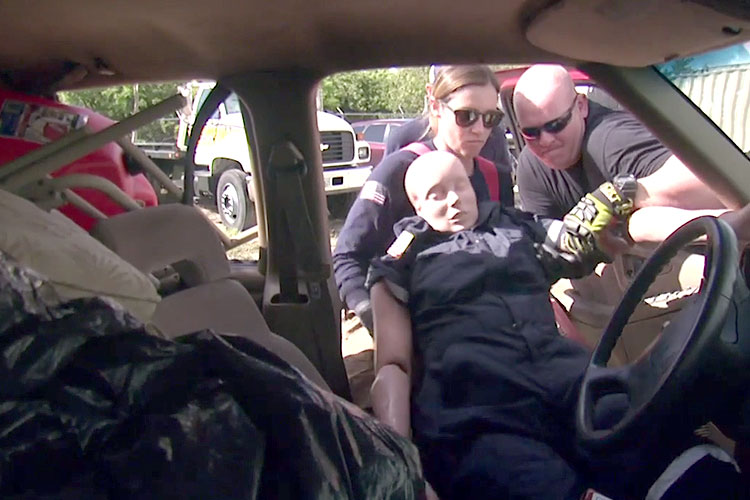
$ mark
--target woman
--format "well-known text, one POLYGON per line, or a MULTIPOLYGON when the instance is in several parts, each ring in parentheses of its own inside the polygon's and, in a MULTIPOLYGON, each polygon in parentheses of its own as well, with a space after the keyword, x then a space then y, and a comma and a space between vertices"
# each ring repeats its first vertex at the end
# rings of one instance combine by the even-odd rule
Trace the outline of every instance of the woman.
MULTIPOLYGON (((372 332, 372 316, 368 290, 364 287, 367 270, 372 258, 384 254, 394 239, 393 224, 405 217, 415 214, 405 194, 403 182, 406 169, 419 156, 418 152, 403 149, 388 156, 374 169, 351 209, 339 237, 333 255, 335 277, 342 300, 355 312, 365 326, 372 332)), ((503 114, 497 107, 499 85, 494 74, 488 67, 480 65, 444 66, 440 68, 428 96, 429 102, 428 110, 430 127, 434 138, 423 143, 426 149, 449 151, 458 157, 466 170, 479 202, 491 199, 487 181, 478 167, 477 158, 491 131, 502 119, 503 114)))

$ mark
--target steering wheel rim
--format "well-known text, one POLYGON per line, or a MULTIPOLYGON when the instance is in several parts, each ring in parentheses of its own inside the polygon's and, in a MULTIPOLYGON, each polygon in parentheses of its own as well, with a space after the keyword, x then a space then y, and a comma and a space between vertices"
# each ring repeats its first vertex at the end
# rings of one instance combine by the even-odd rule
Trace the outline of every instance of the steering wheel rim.
POLYGON ((719 337, 730 306, 735 282, 738 276, 738 254, 735 233, 725 222, 713 217, 701 217, 688 222, 676 231, 656 249, 640 270, 622 298, 592 355, 583 378, 576 411, 576 426, 579 443, 591 449, 605 449, 638 437, 634 433, 648 423, 659 410, 669 406, 680 394, 679 388, 688 385, 705 361, 705 346, 719 337), (633 363, 616 369, 607 367, 613 349, 630 317, 661 269, 682 248, 704 234, 709 238, 701 286, 695 302, 678 313, 674 320, 664 328, 657 340, 633 363), (594 428, 595 403, 604 395, 622 393, 628 395, 628 408, 619 421, 609 429, 594 428))

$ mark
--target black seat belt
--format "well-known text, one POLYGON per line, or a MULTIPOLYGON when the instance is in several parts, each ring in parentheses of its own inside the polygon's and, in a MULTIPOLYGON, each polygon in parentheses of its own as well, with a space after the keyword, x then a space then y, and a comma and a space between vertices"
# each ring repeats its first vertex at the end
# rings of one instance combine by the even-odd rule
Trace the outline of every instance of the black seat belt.
POLYGON ((304 301, 304 297, 300 297, 298 283, 303 282, 306 288, 311 316, 310 321, 312 326, 319 358, 322 362, 321 373, 335 394, 351 400, 351 394, 341 355, 341 334, 335 314, 334 306, 328 284, 331 273, 331 267, 321 253, 312 219, 309 212, 303 187, 303 179, 307 174, 308 169, 303 156, 297 147, 289 141, 284 141, 272 147, 269 162, 272 174, 275 178, 276 192, 281 203, 281 209, 291 236, 288 240, 293 246, 295 258, 294 269, 279 269, 280 275, 281 299, 293 302, 304 301), (340 361, 335 363, 329 363, 332 358, 340 361), (332 338, 336 342, 326 342, 332 338))

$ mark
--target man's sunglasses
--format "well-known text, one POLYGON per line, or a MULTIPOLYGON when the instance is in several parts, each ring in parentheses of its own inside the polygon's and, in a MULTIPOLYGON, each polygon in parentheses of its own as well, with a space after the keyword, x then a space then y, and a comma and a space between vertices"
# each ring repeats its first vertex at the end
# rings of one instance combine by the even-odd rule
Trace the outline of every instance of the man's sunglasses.
POLYGON ((530 140, 534 140, 538 139, 543 131, 553 134, 557 134, 566 128, 572 117, 573 110, 577 101, 577 96, 576 96, 567 111, 561 116, 536 127, 527 127, 521 128, 521 133, 524 138, 530 140))
POLYGON ((470 108, 456 109, 451 108, 446 102, 442 101, 440 102, 454 114, 455 121, 458 126, 464 128, 469 127, 475 123, 481 118, 483 126, 489 129, 493 128, 499 124, 505 115, 501 110, 497 109, 484 112, 479 112, 478 110, 470 108))

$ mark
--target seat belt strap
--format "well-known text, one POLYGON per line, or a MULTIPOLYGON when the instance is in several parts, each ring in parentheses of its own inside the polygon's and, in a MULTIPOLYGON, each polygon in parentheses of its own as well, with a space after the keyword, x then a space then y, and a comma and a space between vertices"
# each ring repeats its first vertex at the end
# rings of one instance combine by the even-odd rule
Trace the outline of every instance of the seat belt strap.
POLYGON ((489 160, 482 157, 476 157, 477 165, 484 178, 489 191, 490 199, 493 201, 501 202, 500 191, 499 173, 495 164, 489 160))
POLYGON ((419 156, 432 151, 426 144, 418 142, 413 142, 400 149, 404 150, 409 151, 419 156))
POLYGON ((283 212, 291 234, 290 242, 293 246, 295 255, 294 269, 284 273, 293 277, 286 286, 293 286, 294 290, 281 290, 281 295, 299 298, 298 282, 304 282, 307 292, 311 324, 315 338, 316 353, 322 365, 318 368, 334 393, 351 401, 351 394, 343 363, 323 363, 336 353, 323 351, 322 344, 333 335, 337 341, 334 347, 340 357, 341 336, 334 313, 336 314, 327 281, 331 275, 331 266, 323 259, 307 204, 303 187, 303 179, 308 170, 303 156, 296 146, 288 140, 272 147, 269 163, 272 172, 275 177, 276 191, 281 202, 283 212))
POLYGON ((305 198, 303 187, 303 178, 307 173, 307 167, 304 158, 298 149, 288 140, 272 148, 269 164, 275 177, 278 187, 283 185, 285 189, 276 189, 277 193, 282 202, 283 210, 289 226, 293 230, 294 238, 293 244, 296 256, 296 264, 298 275, 305 280, 326 280, 331 274, 331 264, 326 264, 320 253, 320 249, 305 198))

